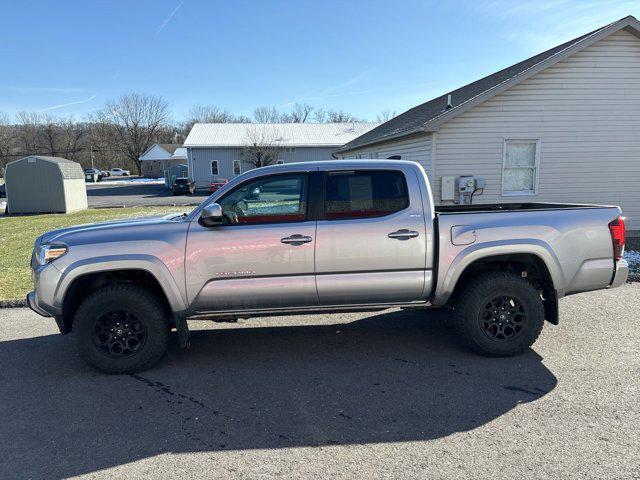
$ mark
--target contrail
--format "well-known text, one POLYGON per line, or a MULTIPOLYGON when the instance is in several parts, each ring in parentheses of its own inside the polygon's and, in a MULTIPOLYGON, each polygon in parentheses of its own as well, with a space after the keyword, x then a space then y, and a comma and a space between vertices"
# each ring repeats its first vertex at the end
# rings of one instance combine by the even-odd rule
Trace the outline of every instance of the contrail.
POLYGON ((97 97, 96 93, 94 95, 82 100, 66 103, 52 106, 37 110, 38 113, 46 111, 52 110, 69 106, 85 103, 90 101, 97 97))
POLYGON ((169 15, 158 29, 156 33, 156 37, 157 37, 171 20, 184 3, 185 0, 182 0, 174 10, 169 15))

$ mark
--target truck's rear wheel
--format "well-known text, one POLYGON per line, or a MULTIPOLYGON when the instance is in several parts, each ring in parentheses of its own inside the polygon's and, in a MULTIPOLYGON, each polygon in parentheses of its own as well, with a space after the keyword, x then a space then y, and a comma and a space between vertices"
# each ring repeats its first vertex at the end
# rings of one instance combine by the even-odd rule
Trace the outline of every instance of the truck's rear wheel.
POLYGON ((534 287, 526 280, 514 274, 506 272, 493 272, 480 275, 461 291, 455 306, 455 325, 464 342, 474 351, 484 356, 509 356, 517 354, 529 347, 537 340, 544 323, 544 308, 542 299, 534 287))
POLYGON ((169 319, 166 310, 154 294, 143 288, 128 284, 120 284, 102 288, 91 295, 80 305, 74 318, 73 330, 77 338, 80 356, 99 370, 110 373, 124 373, 143 370, 156 364, 164 354, 167 348, 169 329, 169 319))

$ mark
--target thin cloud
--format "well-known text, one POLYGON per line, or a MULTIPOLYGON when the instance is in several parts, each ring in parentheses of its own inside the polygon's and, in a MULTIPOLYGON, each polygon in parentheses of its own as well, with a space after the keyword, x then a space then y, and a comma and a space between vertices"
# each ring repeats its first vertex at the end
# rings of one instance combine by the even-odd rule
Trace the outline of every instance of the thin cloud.
POLYGON ((96 98, 97 97, 96 93, 88 98, 72 102, 56 105, 37 110, 38 113, 52 110, 66 107, 85 103, 89 102, 96 98))
POLYGON ((44 86, 29 86, 7 85, 0 85, 0 90, 12 91, 20 94, 41 93, 78 93, 84 90, 77 88, 64 88, 44 86))
POLYGON ((165 20, 158 29, 156 33, 156 38, 160 34, 167 25, 182 6, 183 5, 185 0, 182 0, 174 9, 165 20))
POLYGON ((544 50, 617 20, 629 14, 637 13, 640 6, 637 0, 524 0, 517 2, 502 0, 489 0, 475 3, 472 10, 473 15, 493 24, 498 32, 505 40, 522 45, 531 52, 544 50))

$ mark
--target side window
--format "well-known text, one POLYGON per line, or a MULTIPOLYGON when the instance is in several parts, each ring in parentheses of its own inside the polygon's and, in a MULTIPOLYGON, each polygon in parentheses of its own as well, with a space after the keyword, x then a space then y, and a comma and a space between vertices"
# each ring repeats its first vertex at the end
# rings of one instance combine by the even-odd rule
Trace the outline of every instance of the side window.
POLYGON ((537 182, 540 157, 540 140, 506 140, 504 144, 503 169, 502 176, 502 195, 529 195, 536 194, 538 190, 538 186, 537 182))
POLYGON ((213 176, 217 176, 219 172, 218 167, 218 162, 217 160, 213 160, 212 162, 211 160, 211 173, 213 176))
POLYGON ((244 183, 226 195, 218 202, 222 207, 224 222, 228 224, 256 224, 290 222, 300 222, 305 220, 307 207, 307 174, 288 174, 267 177, 244 183))
POLYGON ((241 161, 239 160, 234 160, 233 163, 233 171, 234 175, 240 175, 241 173, 241 161))
POLYGON ((385 216, 409 207, 409 201, 407 187, 403 173, 399 171, 391 171, 377 170, 375 171, 340 172, 328 172, 325 185, 325 218, 329 220, 375 217, 385 216))

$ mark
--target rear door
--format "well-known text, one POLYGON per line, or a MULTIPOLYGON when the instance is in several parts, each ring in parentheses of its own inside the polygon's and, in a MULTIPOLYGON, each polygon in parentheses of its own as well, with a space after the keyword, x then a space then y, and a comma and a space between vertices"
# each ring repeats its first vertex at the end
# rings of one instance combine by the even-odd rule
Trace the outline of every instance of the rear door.
POLYGON ((413 302, 424 299, 426 250, 427 244, 425 221, 419 184, 414 169, 407 164, 391 168, 356 170, 334 170, 329 166, 322 168, 325 172, 324 189, 324 210, 317 224, 315 261, 316 265, 316 281, 320 305, 348 305, 413 302))

